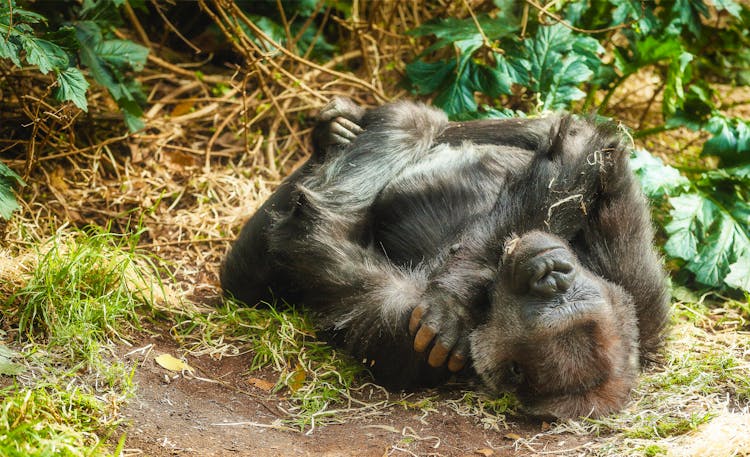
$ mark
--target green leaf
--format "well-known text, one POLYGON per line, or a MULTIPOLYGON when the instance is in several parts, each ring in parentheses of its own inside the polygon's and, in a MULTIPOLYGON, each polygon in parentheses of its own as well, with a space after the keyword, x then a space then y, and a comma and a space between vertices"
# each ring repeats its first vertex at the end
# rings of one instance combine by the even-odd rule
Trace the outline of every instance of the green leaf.
POLYGON ((79 108, 84 111, 87 111, 87 105, 86 92, 89 86, 83 75, 79 69, 74 67, 70 67, 62 71, 57 73, 57 79, 59 87, 56 91, 55 96, 57 100, 66 101, 71 101, 79 108))
POLYGON ((571 101, 578 100, 584 97, 585 93, 576 86, 590 79, 593 73, 582 61, 573 56, 569 56, 562 60, 562 65, 554 74, 551 82, 544 95, 542 110, 553 110, 564 109, 569 105, 571 101))
MULTIPOLYGON (((434 44, 425 50, 423 54, 429 53, 442 48, 450 46, 459 41, 477 41, 481 44, 483 40, 482 35, 472 19, 445 18, 429 22, 407 33, 417 36, 433 35, 437 38, 434 44)), ((501 18, 493 19, 486 15, 478 15, 477 20, 485 35, 491 40, 499 39, 513 34, 518 28, 518 24, 512 21, 508 21, 501 18)))
POLYGON ((6 40, 7 33, 0 28, 0 58, 6 58, 11 60, 17 67, 21 67, 22 65, 19 54, 20 48, 12 41, 6 40))
POLYGON ((40 72, 46 74, 50 71, 68 67, 69 57, 65 51, 57 45, 49 41, 26 35, 22 35, 20 38, 21 45, 26 52, 26 59, 29 64, 38 66, 40 72))
POLYGON ((432 102, 441 108, 450 116, 469 111, 476 111, 477 107, 476 101, 473 94, 472 85, 467 72, 462 72, 459 77, 453 78, 448 87, 439 93, 432 102))
POLYGON ((702 154, 707 155, 714 155, 720 157, 723 164, 735 164, 743 160, 748 161, 750 150, 750 122, 737 118, 728 118, 722 115, 716 115, 710 119, 705 129, 715 135, 704 144, 702 154))
POLYGON ((540 27, 535 36, 524 41, 526 57, 530 64, 531 88, 540 95, 544 109, 557 109, 566 108, 572 101, 580 99, 585 95, 578 87, 582 83, 591 79, 593 72, 601 63, 596 54, 604 50, 588 37, 580 37, 572 34, 569 29, 559 24, 551 26, 540 27))
POLYGON ((729 266, 729 273, 724 280, 725 283, 731 287, 749 292, 750 292, 750 255, 746 254, 729 266))
POLYGON ((673 208, 670 212, 671 220, 665 227, 667 233, 669 238, 665 245, 665 250, 670 256, 687 260, 691 260, 697 255, 699 239, 696 235, 696 231, 701 227, 700 221, 702 220, 704 200, 698 194, 687 194, 681 196, 669 198, 669 201, 673 208))
POLYGON ((667 75, 662 104, 663 112, 666 119, 675 112, 678 107, 682 107, 685 97, 683 85, 683 80, 689 79, 689 72, 687 72, 688 64, 692 61, 694 56, 687 52, 681 52, 678 58, 671 61, 667 75))
POLYGON ((0 216, 7 220, 11 217, 13 212, 20 208, 15 197, 13 190, 15 185, 25 186, 25 182, 14 172, 3 163, 0 161, 0 216))
POLYGON ((109 45, 103 40, 101 30, 96 23, 89 21, 80 21, 75 24, 77 37, 80 43, 79 55, 84 65, 88 67, 90 73, 95 81, 107 89, 123 112, 125 123, 131 131, 141 130, 145 124, 138 118, 143 114, 140 105, 144 100, 144 95, 135 81, 125 75, 123 67, 125 63, 129 66, 133 63, 138 67, 141 59, 145 59, 145 55, 138 47, 130 46, 121 46, 121 43, 113 43, 109 45), (117 57, 114 51, 118 49, 124 50, 128 56, 117 57), (99 50, 111 51, 101 56, 99 50))
POLYGON ((416 89, 416 93, 423 95, 433 93, 443 86, 445 82, 456 67, 456 61, 441 61, 432 63, 428 63, 421 60, 418 60, 407 65, 405 70, 406 74, 412 85, 416 89))
POLYGON ((713 0, 713 3, 717 10, 722 11, 726 11, 733 16, 737 18, 741 18, 740 14, 742 10, 741 6, 733 0, 713 0))
POLYGON ((106 40, 101 42, 96 46, 95 51, 98 56, 106 62, 122 70, 130 68, 136 71, 143 70, 149 52, 148 48, 126 40, 106 40))
POLYGON ((661 159, 650 154, 645 149, 637 149, 632 152, 630 163, 632 169, 639 180, 645 194, 651 198, 659 198, 659 197, 679 194, 688 189, 690 183, 688 179, 680 174, 678 170, 668 165, 664 165, 661 159))
POLYGON ((727 205, 701 191, 670 198, 673 208, 670 212, 672 219, 665 227, 669 237, 664 249, 669 255, 686 260, 686 268, 694 274, 697 281, 708 286, 723 288, 727 286, 734 287, 743 283, 738 277, 746 267, 744 258, 750 255, 750 239, 748 233, 750 218, 750 207, 744 201, 734 201, 731 205, 727 205))

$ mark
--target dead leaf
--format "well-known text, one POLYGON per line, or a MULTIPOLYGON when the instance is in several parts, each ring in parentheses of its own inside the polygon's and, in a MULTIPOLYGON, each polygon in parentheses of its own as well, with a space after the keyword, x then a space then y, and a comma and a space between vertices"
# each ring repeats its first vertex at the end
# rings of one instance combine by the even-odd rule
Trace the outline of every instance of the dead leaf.
POLYGON ((189 113, 193 110, 194 106, 194 100, 188 100, 177 104, 173 109, 170 114, 171 117, 177 117, 189 113))
POLYGON ((302 387, 306 378, 307 373, 302 365, 298 364, 296 367, 295 371, 290 378, 288 384, 287 384, 289 388, 293 393, 302 387))
POLYGON ((548 422, 544 421, 541 424, 541 431, 544 432, 545 432, 551 429, 551 425, 548 422))
POLYGON ((165 353, 160 355, 155 358, 156 363, 168 370, 175 372, 179 372, 188 371, 192 373, 195 370, 185 362, 170 355, 165 353))
POLYGON ((275 385, 274 383, 258 378, 253 377, 248 380, 249 384, 262 390, 268 392, 272 390, 275 385))
POLYGON ((522 439, 522 436, 518 435, 520 434, 512 433, 508 433, 504 435, 504 438, 511 440, 515 440, 514 441, 522 439))
POLYGON ((475 454, 481 455, 487 457, 494 455, 495 453, 492 449, 486 448, 483 448, 475 450, 475 454))

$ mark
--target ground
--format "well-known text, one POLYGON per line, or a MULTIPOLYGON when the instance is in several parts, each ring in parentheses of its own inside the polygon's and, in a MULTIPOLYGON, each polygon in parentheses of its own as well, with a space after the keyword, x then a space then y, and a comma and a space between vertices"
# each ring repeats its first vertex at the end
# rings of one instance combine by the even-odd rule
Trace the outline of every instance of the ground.
MULTIPOLYGON (((324 426, 303 433, 278 423, 287 416, 282 409, 290 407, 281 395, 275 395, 249 382, 261 376, 272 380, 272 372, 249 375, 247 357, 231 357, 215 360, 208 356, 184 358, 196 372, 185 375, 168 371, 153 361, 159 353, 174 353, 180 349, 168 337, 158 336, 142 341, 140 348, 122 348, 123 358, 137 362, 136 380, 138 387, 136 395, 122 411, 124 422, 117 431, 128 435, 125 455, 143 454, 155 457, 177 455, 212 456, 357 456, 416 455, 466 456, 475 455, 534 455, 540 452, 566 453, 584 449, 590 438, 577 436, 547 436, 525 446, 516 440, 532 437, 550 426, 543 421, 524 418, 516 422, 510 422, 496 430, 483 428, 476 417, 460 415, 437 400, 432 411, 410 410, 396 405, 375 410, 373 415, 350 419, 342 424, 324 426)), ((439 397, 444 400, 457 397, 455 391, 413 393, 418 397, 439 397)), ((381 390, 372 388, 363 395, 375 394, 374 403, 386 399, 381 390)))

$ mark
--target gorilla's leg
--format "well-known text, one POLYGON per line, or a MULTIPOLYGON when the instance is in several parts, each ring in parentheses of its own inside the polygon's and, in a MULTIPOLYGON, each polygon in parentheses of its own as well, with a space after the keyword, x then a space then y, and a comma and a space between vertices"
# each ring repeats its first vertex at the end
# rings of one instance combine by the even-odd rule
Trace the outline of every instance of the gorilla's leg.
POLYGON ((313 137, 313 154, 307 162, 285 179, 275 191, 244 225, 238 238, 222 263, 220 275, 223 290, 242 302, 252 305, 260 301, 268 301, 272 299, 271 290, 275 290, 284 285, 286 278, 275 268, 273 259, 269 257, 268 234, 269 226, 276 215, 289 213, 294 207, 296 200, 295 188, 302 178, 310 174, 311 170, 331 155, 342 153, 345 148, 362 130, 358 123, 364 113, 363 109, 347 99, 336 97, 321 109, 313 137))

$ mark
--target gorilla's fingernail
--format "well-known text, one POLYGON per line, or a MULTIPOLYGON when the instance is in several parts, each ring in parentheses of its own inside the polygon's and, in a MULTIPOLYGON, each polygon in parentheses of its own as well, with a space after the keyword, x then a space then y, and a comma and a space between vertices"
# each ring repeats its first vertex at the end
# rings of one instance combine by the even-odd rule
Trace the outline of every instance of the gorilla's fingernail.
POLYGON ((435 336, 435 332, 427 326, 423 325, 416 334, 414 342, 414 348, 416 352, 424 352, 428 346, 435 336))
POLYGON ((466 363, 466 358, 461 355, 457 354, 453 354, 450 358, 448 362, 448 369, 452 372, 458 372, 464 367, 466 363))
POLYGON ((410 334, 414 335, 418 327, 422 317, 424 313, 424 308, 418 305, 413 311, 410 318, 409 325, 409 330, 410 334))
POLYGON ((428 359, 428 364, 431 366, 436 368, 442 366, 445 362, 447 358, 449 353, 449 349, 439 343, 436 343, 430 353, 428 359))

